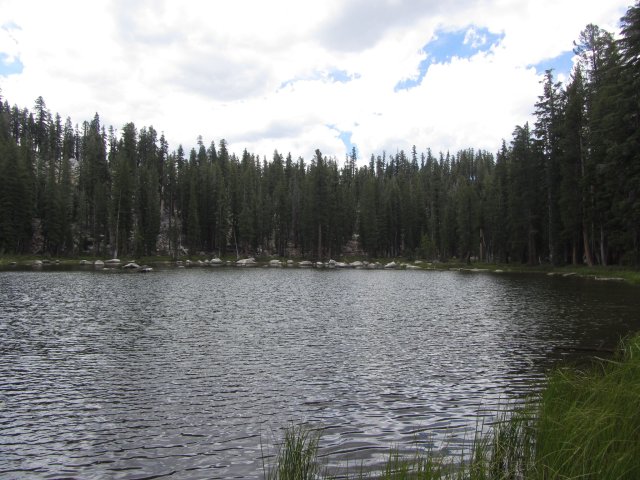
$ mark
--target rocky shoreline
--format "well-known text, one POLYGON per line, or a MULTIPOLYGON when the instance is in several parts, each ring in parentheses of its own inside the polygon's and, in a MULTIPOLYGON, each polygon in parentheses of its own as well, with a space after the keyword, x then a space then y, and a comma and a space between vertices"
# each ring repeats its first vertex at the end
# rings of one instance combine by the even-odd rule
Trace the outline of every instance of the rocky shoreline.
POLYGON ((550 277, 574 277, 602 281, 640 283, 640 273, 618 270, 586 270, 581 272, 579 267, 574 271, 561 268, 551 270, 547 269, 530 268, 525 266, 476 264, 465 265, 422 260, 409 261, 395 260, 356 260, 351 262, 334 260, 322 261, 284 259, 258 259, 251 257, 234 260, 214 258, 175 260, 147 258, 146 263, 138 262, 134 259, 122 260, 117 258, 92 260, 84 259, 45 259, 21 258, 0 260, 0 270, 25 269, 31 270, 56 269, 83 270, 87 269, 98 270, 149 273, 156 269, 223 268, 283 268, 316 269, 399 270, 454 271, 466 273, 490 273, 494 274, 515 273, 531 273, 544 274, 550 277))

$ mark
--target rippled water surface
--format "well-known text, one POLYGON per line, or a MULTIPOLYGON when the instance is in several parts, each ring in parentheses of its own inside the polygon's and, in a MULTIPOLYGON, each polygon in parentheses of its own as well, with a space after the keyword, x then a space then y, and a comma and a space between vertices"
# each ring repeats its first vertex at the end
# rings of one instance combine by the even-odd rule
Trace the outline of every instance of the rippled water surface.
POLYGON ((368 465, 381 461, 392 445, 455 448, 470 438, 479 416, 489 415, 495 405, 528 392, 559 359, 587 349, 614 346, 621 335, 640 328, 638 289, 623 284, 531 275, 509 275, 414 271, 340 271, 245 269, 160 270, 147 275, 112 272, 0 272, 0 476, 4 478, 231 478, 255 478, 263 476, 261 454, 273 453, 272 442, 281 436, 281 427, 305 421, 323 429, 322 452, 333 466, 349 458, 368 465))

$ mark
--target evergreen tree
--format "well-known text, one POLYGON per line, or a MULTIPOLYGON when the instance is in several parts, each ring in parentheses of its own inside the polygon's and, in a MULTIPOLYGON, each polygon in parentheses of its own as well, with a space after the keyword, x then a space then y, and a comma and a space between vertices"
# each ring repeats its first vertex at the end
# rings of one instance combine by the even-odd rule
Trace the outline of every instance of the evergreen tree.
POLYGON ((559 167, 561 133, 562 103, 560 91, 561 83, 554 82, 552 70, 546 70, 543 82, 543 93, 536 104, 535 114, 537 118, 535 126, 535 134, 540 144, 539 147, 543 156, 545 176, 546 206, 548 250, 549 261, 554 264, 559 263, 559 236, 560 224, 558 211, 559 167))
POLYGON ((571 80, 566 90, 565 108, 562 127, 560 169, 561 178, 559 203, 561 211, 562 229, 561 233, 562 237, 569 245, 569 253, 572 264, 581 263, 583 256, 588 265, 593 265, 588 230, 587 206, 591 193, 586 171, 586 115, 585 94, 581 67, 577 66, 573 73, 571 80))

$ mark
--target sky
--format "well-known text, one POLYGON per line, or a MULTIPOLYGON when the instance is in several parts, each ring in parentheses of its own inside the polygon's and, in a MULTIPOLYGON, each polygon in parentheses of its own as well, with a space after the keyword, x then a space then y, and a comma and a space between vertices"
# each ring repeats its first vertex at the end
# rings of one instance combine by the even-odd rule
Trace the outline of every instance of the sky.
POLYGON ((310 160, 317 148, 325 155, 342 161, 355 145, 360 161, 367 162, 370 155, 431 148, 435 152, 474 148, 497 152, 503 139, 509 140, 515 127, 531 120, 544 70, 554 67, 558 80, 567 81, 573 61, 573 42, 589 22, 614 33, 631 0, 315 0, 41 0, 0 0, 0 94, 12 104, 32 109, 36 98, 42 95, 50 111, 79 124, 99 113, 102 124, 119 129, 129 121, 164 133, 172 151, 180 144, 189 152, 201 135, 205 145, 225 139, 231 152, 239 154, 244 150, 271 159, 274 151, 310 160))

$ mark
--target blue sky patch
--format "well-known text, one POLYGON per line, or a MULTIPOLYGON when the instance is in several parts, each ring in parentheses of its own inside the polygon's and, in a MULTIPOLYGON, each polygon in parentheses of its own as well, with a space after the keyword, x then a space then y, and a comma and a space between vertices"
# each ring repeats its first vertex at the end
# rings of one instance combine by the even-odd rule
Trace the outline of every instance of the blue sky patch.
POLYGON ((309 75, 296 77, 286 81, 281 84, 278 89, 282 89, 286 87, 294 84, 299 81, 316 81, 314 80, 328 81, 332 83, 347 83, 353 80, 360 78, 360 73, 351 74, 345 70, 333 69, 328 71, 315 71, 309 75))
POLYGON ((352 132, 350 131, 341 131, 339 135, 340 140, 342 141, 345 146, 346 152, 349 156, 350 155, 355 144, 353 144, 351 140, 352 136, 352 132))
POLYGON ((352 80, 360 78, 360 74, 349 74, 347 71, 334 69, 329 72, 327 76, 328 79, 333 82, 346 83, 352 80))
POLYGON ((572 50, 569 50, 554 58, 544 60, 535 65, 532 65, 538 73, 543 73, 549 69, 553 69, 554 77, 563 74, 568 78, 573 68, 573 60, 574 54, 572 50))
POLYGON ((504 38, 504 33, 497 34, 490 32, 488 29, 471 26, 462 30, 449 32, 443 31, 436 32, 436 38, 428 43, 423 49, 427 53, 431 63, 443 63, 450 62, 453 57, 464 58, 468 58, 480 52, 485 52, 498 43, 504 38))
POLYGON ((356 144, 352 143, 351 139, 352 137, 352 131, 343 131, 339 129, 336 125, 332 124, 326 124, 325 126, 336 132, 339 139, 341 140, 345 147, 345 154, 350 155, 353 147, 356 147, 356 150, 358 150, 356 144))
POLYGON ((17 58, 13 58, 9 55, 0 51, 0 76, 7 76, 22 73, 24 67, 21 61, 17 58))
POLYGON ((394 91, 410 89, 420 84, 427 72, 430 65, 436 63, 449 63, 454 57, 463 58, 469 58, 478 53, 488 51, 504 38, 504 33, 496 34, 491 32, 487 29, 470 26, 463 29, 454 31, 437 31, 434 38, 422 48, 422 52, 426 54, 426 58, 419 63, 418 67, 419 73, 417 77, 412 79, 403 79, 395 86, 394 91))

